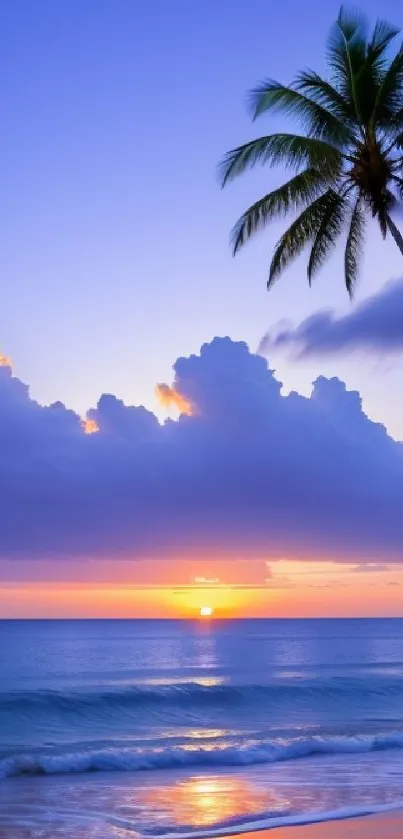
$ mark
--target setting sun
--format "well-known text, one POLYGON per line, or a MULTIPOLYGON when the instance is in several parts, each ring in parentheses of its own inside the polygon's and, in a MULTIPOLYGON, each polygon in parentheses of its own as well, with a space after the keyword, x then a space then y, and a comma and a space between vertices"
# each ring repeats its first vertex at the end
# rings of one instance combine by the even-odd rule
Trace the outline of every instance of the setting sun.
POLYGON ((212 607, 208 606, 202 606, 200 609, 200 616, 203 617, 210 617, 213 615, 213 611, 212 607))

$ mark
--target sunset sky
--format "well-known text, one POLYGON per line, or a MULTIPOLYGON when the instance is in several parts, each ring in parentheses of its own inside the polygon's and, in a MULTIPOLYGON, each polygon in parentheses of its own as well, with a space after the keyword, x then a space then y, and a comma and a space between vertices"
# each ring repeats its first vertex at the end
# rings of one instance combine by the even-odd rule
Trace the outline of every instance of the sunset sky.
MULTIPOLYGON (((267 75, 286 82, 306 65, 323 70, 325 37, 340 3, 250 1, 244 16, 233 14, 230 0, 213 3, 184 0, 31 2, 27 0, 4 0, 0 12, 0 66, 5 81, 0 108, 4 132, 0 165, 2 189, 0 256, 3 287, 0 328, 3 364, 0 368, 0 617, 196 616, 205 604, 218 616, 403 615, 403 400, 403 262, 393 242, 384 242, 370 225, 357 299, 352 307, 342 286, 342 253, 337 253, 311 290, 299 261, 268 295, 266 291, 267 260, 281 228, 277 225, 232 261, 228 244, 229 229, 248 203, 281 181, 284 172, 258 171, 221 193, 214 171, 226 150, 270 128, 270 124, 253 125, 245 107, 247 90, 267 75)), ((399 24, 402 10, 397 0, 385 0, 381 15, 399 24)), ((376 17, 380 3, 368 0, 365 11, 376 17)))
MULTIPOLYGON (((214 564, 224 580, 232 580, 230 584, 222 583, 201 584, 197 576, 188 583, 175 584, 164 582, 140 586, 137 581, 140 575, 137 568, 126 567, 120 562, 107 563, 104 574, 97 569, 89 569, 83 576, 82 569, 69 569, 77 578, 84 577, 83 582, 71 581, 60 582, 48 567, 34 563, 32 570, 26 569, 26 579, 18 585, 15 581, 3 582, 0 594, 2 617, 61 618, 149 617, 197 618, 202 607, 208 605, 213 609, 213 618, 256 617, 341 617, 402 615, 402 598, 403 572, 401 567, 381 569, 374 567, 362 568, 326 563, 298 563, 290 561, 276 562, 269 583, 265 583, 267 570, 264 562, 248 560, 243 577, 248 579, 260 575, 259 583, 251 584, 242 583, 235 585, 233 563, 217 560, 214 564), (47 580, 39 580, 45 572, 47 580), (31 575, 38 577, 39 581, 30 579, 31 575), (107 582, 98 580, 101 575, 107 582)), ((175 578, 182 580, 189 578, 193 566, 204 567, 201 561, 169 563, 176 573, 166 574, 160 564, 155 563, 163 581, 175 578)))

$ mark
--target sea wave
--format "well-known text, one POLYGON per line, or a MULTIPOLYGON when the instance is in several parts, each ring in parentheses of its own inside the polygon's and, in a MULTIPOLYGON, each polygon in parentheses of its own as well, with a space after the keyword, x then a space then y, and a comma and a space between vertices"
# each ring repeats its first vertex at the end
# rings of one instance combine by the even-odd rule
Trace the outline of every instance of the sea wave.
POLYGON ((99 772, 129 772, 180 768, 239 767, 295 760, 314 756, 356 754, 393 749, 403 749, 403 731, 384 735, 348 737, 318 736, 295 738, 291 740, 275 740, 263 742, 243 743, 237 746, 211 745, 199 747, 187 745, 168 747, 143 748, 133 747, 114 747, 94 749, 88 748, 77 748, 74 752, 47 750, 28 753, 17 752, 4 755, 0 760, 0 778, 24 775, 51 775, 99 772))
POLYGON ((48 690, 0 692, 0 712, 5 711, 26 712, 30 710, 57 710, 65 712, 81 712, 88 708, 107 706, 132 707, 143 707, 159 705, 176 706, 180 707, 193 705, 242 705, 266 702, 283 702, 289 700, 293 702, 304 699, 327 698, 337 700, 343 697, 386 697, 395 698, 403 695, 403 679, 390 677, 366 678, 336 676, 332 678, 310 679, 287 679, 267 684, 255 684, 239 685, 219 684, 207 685, 196 682, 178 683, 154 686, 144 685, 129 685, 104 689, 66 690, 48 690))

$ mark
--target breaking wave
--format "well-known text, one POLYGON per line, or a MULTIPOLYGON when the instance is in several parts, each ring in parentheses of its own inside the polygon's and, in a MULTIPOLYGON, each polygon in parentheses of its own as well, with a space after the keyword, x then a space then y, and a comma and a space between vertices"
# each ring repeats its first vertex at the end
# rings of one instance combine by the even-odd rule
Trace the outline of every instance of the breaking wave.
POLYGON ((302 759, 317 755, 359 754, 391 749, 403 749, 403 732, 397 732, 385 735, 348 737, 318 736, 295 738, 289 741, 276 740, 236 745, 209 745, 203 746, 187 745, 168 747, 141 748, 137 747, 83 748, 78 748, 73 752, 48 750, 9 754, 0 758, 0 778, 22 775, 69 774, 96 772, 119 772, 169 769, 181 767, 238 767, 302 759))

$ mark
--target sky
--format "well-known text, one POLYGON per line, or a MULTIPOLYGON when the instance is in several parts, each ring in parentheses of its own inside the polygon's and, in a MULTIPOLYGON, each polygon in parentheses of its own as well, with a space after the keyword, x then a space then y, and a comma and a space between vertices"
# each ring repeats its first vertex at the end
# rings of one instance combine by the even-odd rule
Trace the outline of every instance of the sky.
MULTIPOLYGON (((401 390, 403 302, 401 254, 370 227, 356 300, 352 308, 342 284, 342 254, 338 251, 310 290, 299 260, 268 295, 266 283, 270 253, 282 227, 277 224, 233 259, 227 242, 232 224, 253 198, 280 182, 284 172, 259 170, 221 191, 216 177, 216 164, 228 149, 268 129, 267 123, 252 124, 245 105, 247 90, 267 75, 287 82, 305 65, 323 70, 325 38, 339 4, 250 1, 247 8, 238 2, 95 0, 2 1, 0 8, 0 71, 3 79, 0 115, 2 124, 0 257, 3 285, 0 346, 13 365, 0 367, 0 424, 3 445, 0 520, 0 616, 188 616, 211 604, 219 616, 402 614, 403 536, 398 503, 403 487, 403 395, 401 390), (86 415, 99 431, 86 435, 81 423, 86 415)), ((397 0, 378 3, 366 2, 366 13, 403 23, 397 0)))

